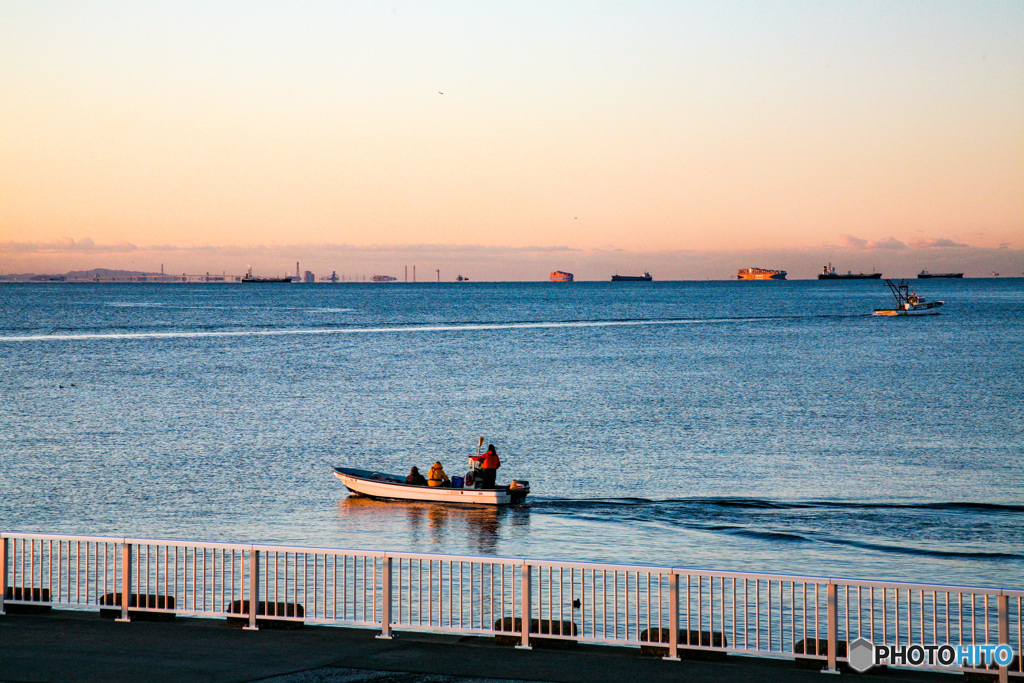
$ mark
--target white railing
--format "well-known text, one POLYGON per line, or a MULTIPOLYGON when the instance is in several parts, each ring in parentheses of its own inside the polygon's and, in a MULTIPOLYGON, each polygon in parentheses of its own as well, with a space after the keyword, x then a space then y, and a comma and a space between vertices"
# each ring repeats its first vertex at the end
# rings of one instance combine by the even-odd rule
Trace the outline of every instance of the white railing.
MULTIPOLYGON (((862 637, 879 646, 1007 644, 1021 654, 1024 591, 766 574, 700 571, 680 568, 563 562, 527 559, 139 539, 5 533, 0 535, 0 615, 7 604, 110 610, 126 621, 139 612, 234 618, 255 629, 263 619, 374 627, 386 638, 396 629, 495 635, 527 647, 538 638, 657 648, 667 658, 737 654, 819 660, 828 671, 847 661, 846 644, 862 637)), ((1019 657, 999 671, 1000 680, 1024 675, 1019 657)))

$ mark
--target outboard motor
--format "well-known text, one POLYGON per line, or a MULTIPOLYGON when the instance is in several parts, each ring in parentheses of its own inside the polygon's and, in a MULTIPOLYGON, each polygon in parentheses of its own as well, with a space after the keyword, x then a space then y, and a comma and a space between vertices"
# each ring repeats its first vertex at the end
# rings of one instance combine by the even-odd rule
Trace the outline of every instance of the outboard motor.
POLYGON ((529 482, 524 480, 512 480, 508 488, 508 490, 511 496, 511 502, 514 504, 520 504, 524 502, 530 490, 529 482))

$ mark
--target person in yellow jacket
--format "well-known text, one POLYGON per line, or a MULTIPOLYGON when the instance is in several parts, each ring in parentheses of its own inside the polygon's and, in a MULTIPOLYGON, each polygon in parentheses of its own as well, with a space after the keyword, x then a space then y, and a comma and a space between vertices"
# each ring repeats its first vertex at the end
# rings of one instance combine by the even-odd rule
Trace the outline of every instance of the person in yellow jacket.
POLYGON ((435 462, 429 471, 427 477, 428 485, 433 487, 442 486, 450 486, 451 482, 448 476, 444 471, 440 462, 435 462))

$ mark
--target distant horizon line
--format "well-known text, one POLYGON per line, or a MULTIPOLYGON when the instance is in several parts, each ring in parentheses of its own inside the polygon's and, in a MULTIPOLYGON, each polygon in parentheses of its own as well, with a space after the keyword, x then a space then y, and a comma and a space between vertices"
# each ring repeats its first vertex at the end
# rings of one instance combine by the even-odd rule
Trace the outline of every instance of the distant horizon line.
POLYGON ((389 274, 402 281, 417 282, 456 280, 457 274, 474 281, 523 282, 549 279, 549 273, 560 270, 574 273, 578 281, 604 281, 614 274, 641 274, 648 270, 656 280, 687 281, 732 280, 740 269, 755 267, 786 270, 790 279, 812 279, 833 264, 837 273, 877 273, 962 272, 969 277, 986 277, 996 273, 1019 275, 1024 271, 1024 250, 1001 245, 997 248, 970 247, 965 245, 897 246, 887 239, 873 246, 823 245, 793 249, 678 250, 657 252, 604 249, 583 250, 562 248, 540 251, 517 248, 493 248, 481 246, 404 248, 396 247, 303 249, 295 246, 263 247, 253 251, 205 249, 152 252, 105 250, 92 243, 61 252, 34 253, 26 243, 6 251, 0 243, 0 277, 7 281, 40 276, 95 277, 96 272, 153 277, 159 272, 198 279, 203 276, 234 277, 251 267, 256 276, 302 276, 306 270, 321 276, 334 273, 344 281, 368 279, 374 274, 389 274))
MULTIPOLYGON (((0 283, 71 284, 100 283, 109 284, 240 284, 244 274, 229 274, 225 269, 219 273, 208 271, 202 273, 139 271, 96 267, 98 268, 72 270, 62 273, 41 273, 29 272, 0 274, 0 283)), ((420 284, 529 283, 533 282, 550 283, 549 279, 496 279, 490 280, 463 278, 441 280, 436 277, 409 280, 378 274, 339 275, 333 269, 328 277, 319 277, 307 270, 313 279, 290 276, 290 280, 279 284, 420 284), (373 280, 380 277, 395 278, 373 280)), ((894 280, 917 279, 919 275, 931 273, 931 279, 942 279, 946 273, 959 273, 962 279, 1008 279, 1024 277, 1024 273, 1003 275, 995 271, 991 275, 969 276, 960 271, 947 271, 936 273, 925 269, 912 274, 887 277, 894 280)), ((728 277, 682 278, 653 279, 648 282, 706 282, 759 281, 763 280, 744 280, 734 276, 728 277)), ((610 277, 599 279, 578 278, 569 283, 555 283, 560 284, 612 282, 610 277)), ((818 281, 817 276, 763 281, 818 281)), ((425 271, 432 274, 438 273, 438 269, 425 271)))

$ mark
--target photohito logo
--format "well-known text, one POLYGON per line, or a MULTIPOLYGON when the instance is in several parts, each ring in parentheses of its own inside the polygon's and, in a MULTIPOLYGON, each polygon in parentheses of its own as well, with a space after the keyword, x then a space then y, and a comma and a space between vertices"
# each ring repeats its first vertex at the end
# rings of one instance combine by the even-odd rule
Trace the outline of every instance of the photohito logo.
POLYGON ((975 667, 992 663, 1001 666, 1009 666, 1013 659, 1014 654, 1012 648, 1007 644, 991 645, 954 645, 950 644, 932 645, 876 645, 863 637, 850 644, 848 657, 850 667, 858 672, 863 672, 876 665, 887 664, 895 666, 966 666, 975 667))

